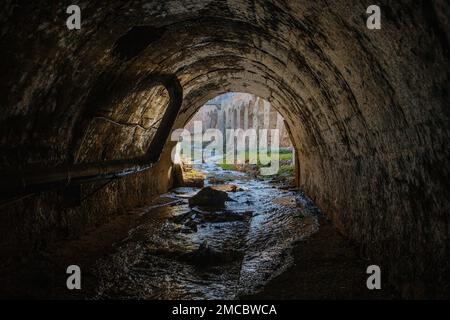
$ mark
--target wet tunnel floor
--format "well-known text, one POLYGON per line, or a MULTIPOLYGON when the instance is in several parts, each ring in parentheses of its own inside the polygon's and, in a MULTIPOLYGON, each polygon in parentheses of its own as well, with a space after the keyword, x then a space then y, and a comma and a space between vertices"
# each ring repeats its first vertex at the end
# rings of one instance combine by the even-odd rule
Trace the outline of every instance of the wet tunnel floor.
POLYGON ((267 182, 249 178, 247 175, 225 171, 213 164, 204 164, 199 168, 215 178, 215 182, 227 180, 227 184, 213 185, 214 188, 225 190, 234 189, 228 193, 231 199, 224 208, 189 207, 187 200, 199 191, 194 188, 177 188, 159 198, 164 204, 154 204, 141 213, 139 225, 131 230, 126 238, 118 244, 116 252, 96 263, 96 275, 101 280, 93 298, 197 299, 235 299, 240 296, 255 293, 269 280, 281 272, 293 262, 290 252, 293 243, 317 231, 318 227, 317 215, 313 206, 307 199, 297 192, 285 191, 275 188, 267 182))
POLYGON ((69 243, 59 244, 15 270, 3 287, 11 291, 9 295, 48 298, 127 299, 207 299, 270 298, 276 299, 319 298, 378 298, 384 296, 378 292, 370 292, 366 287, 366 270, 368 263, 358 258, 356 251, 336 230, 305 195, 294 190, 282 190, 269 182, 252 178, 242 173, 225 171, 212 164, 200 167, 217 181, 224 180, 226 184, 212 186, 226 191, 232 184, 236 190, 228 192, 231 199, 223 209, 189 207, 187 200, 199 190, 195 188, 178 188, 157 198, 148 206, 130 211, 111 222, 69 243), (72 264, 78 264, 82 270, 82 291, 68 291, 65 286, 66 277, 65 268, 72 264))

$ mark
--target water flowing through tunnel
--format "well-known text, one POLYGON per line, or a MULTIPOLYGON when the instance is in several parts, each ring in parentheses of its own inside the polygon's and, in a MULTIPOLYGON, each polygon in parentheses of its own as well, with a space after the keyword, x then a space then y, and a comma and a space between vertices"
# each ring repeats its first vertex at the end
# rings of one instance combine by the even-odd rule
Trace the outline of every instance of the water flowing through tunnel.
POLYGON ((296 152, 296 183, 332 221, 341 234, 357 245, 360 254, 381 266, 393 288, 404 297, 440 297, 448 293, 450 275, 448 179, 450 5, 445 1, 382 1, 383 22, 381 31, 366 28, 366 10, 370 3, 363 1, 195 0, 171 1, 107 1, 83 3, 81 30, 67 30, 65 6, 60 0, 50 7, 7 1, 1 14, 1 63, 0 166, 1 182, 0 249, 9 260, 25 252, 43 251, 56 241, 75 238, 106 223, 127 209, 145 205, 150 199, 168 191, 173 186, 172 143, 169 139, 172 130, 183 127, 208 100, 227 92, 247 92, 267 100, 283 116, 296 152))

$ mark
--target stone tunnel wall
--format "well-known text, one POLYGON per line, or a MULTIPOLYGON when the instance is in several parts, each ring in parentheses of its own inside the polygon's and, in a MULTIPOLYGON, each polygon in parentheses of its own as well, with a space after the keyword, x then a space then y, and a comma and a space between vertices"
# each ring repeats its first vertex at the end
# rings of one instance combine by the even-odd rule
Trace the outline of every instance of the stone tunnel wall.
MULTIPOLYGON (((365 27, 367 1, 283 1, 249 0, 175 1, 98 1, 82 4, 82 30, 70 31, 65 27, 66 2, 54 1, 52 5, 6 1, 0 16, 1 29, 0 162, 2 170, 47 166, 130 157, 144 152, 168 96, 148 85, 153 74, 175 74, 180 81, 185 96, 175 127, 182 127, 199 107, 215 96, 228 91, 249 92, 270 101, 286 120, 299 156, 298 180, 300 185, 333 220, 342 233, 361 247, 363 254, 375 259, 404 296, 439 295, 449 289, 449 264, 448 142, 449 134, 449 5, 447 1, 381 1, 383 30, 373 31, 365 27)), ((169 147, 156 169, 113 183, 76 209, 61 209, 61 198, 56 191, 28 198, 3 208, 1 213, 2 249, 19 242, 28 248, 39 247, 43 239, 79 234, 85 229, 107 220, 125 207, 137 205, 169 187, 169 147)), ((87 184, 84 193, 96 188, 87 184)))
MULTIPOLYGON (((81 204, 73 205, 64 193, 64 188, 59 188, 45 192, 37 196, 28 197, 20 201, 12 203, 1 208, 0 223, 0 251, 6 262, 9 263, 26 255, 32 255, 46 250, 56 241, 76 239, 88 231, 93 231, 97 227, 115 218, 119 215, 125 215, 130 214, 129 210, 145 206, 156 196, 167 191, 171 187, 173 180, 172 168, 165 165, 158 165, 146 171, 120 179, 82 185, 81 190, 81 204)), ((166 163, 171 159, 165 159, 166 163)))

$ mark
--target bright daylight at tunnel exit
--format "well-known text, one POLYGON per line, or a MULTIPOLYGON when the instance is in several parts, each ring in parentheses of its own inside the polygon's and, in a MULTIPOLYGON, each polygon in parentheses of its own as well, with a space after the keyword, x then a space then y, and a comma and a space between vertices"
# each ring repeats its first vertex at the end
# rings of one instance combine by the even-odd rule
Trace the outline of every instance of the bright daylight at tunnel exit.
POLYGON ((54 1, 50 4, 6 0, 0 15, 0 106, 0 300, 151 300, 153 310, 172 318, 219 318, 225 316, 283 318, 287 311, 299 310, 298 300, 445 300, 450 298, 449 114, 450 72, 450 2, 443 0, 368 1, 250 0, 218 0, 54 1))

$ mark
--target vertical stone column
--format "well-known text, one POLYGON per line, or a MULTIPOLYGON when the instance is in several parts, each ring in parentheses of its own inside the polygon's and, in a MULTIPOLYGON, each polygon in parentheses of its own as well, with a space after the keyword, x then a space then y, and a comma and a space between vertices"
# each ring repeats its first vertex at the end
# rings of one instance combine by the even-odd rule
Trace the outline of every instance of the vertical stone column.
POLYGON ((284 120, 282 116, 277 112, 276 113, 276 125, 275 127, 278 131, 279 129, 280 147, 284 145, 285 143, 284 120))
POLYGON ((259 128, 259 98, 256 98, 255 104, 253 110, 253 128, 256 130, 260 129, 259 128))
POLYGON ((226 120, 224 107, 220 106, 218 112, 218 128, 222 133, 223 135, 225 132, 225 122, 226 120))
POLYGON ((263 125, 265 129, 270 129, 270 121, 271 105, 268 101, 260 99, 262 100, 263 110, 263 125))
POLYGON ((241 128, 241 105, 243 104, 236 106, 235 111, 236 120, 235 127, 233 128, 239 129, 237 128, 241 128))
POLYGON ((248 110, 249 112, 250 103, 244 106, 243 118, 244 116, 243 121, 244 130, 247 130, 249 126, 249 122, 248 120, 249 114, 248 110))

